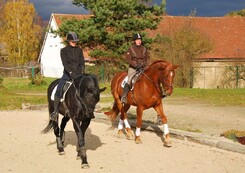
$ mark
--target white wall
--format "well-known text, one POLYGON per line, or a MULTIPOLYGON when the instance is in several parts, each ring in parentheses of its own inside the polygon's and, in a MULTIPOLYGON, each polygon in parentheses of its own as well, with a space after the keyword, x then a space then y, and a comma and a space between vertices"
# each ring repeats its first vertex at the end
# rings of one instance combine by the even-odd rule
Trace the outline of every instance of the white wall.
MULTIPOLYGON (((233 65, 227 62, 202 62, 196 67, 195 68, 196 72, 195 72, 193 84, 193 88, 203 88, 207 89, 226 88, 231 88, 229 87, 235 88, 236 84, 236 80, 235 82, 236 76, 233 74, 228 74, 226 70, 228 66, 232 66, 233 65), (224 81, 228 78, 226 77, 229 76, 231 75, 234 80, 229 83, 232 86, 228 86, 224 81)), ((238 88, 244 88, 245 86, 245 81, 243 80, 239 80, 238 84, 238 88)))
MULTIPOLYGON (((60 51, 64 46, 64 44, 62 44, 62 39, 58 36, 49 32, 47 32, 45 38, 42 52, 41 53, 40 57, 41 71, 43 76, 48 77, 56 77, 58 78, 62 76, 63 72, 63 67, 62 62, 60 56, 60 51)), ((54 22, 53 14, 51 17, 51 21, 49 25, 53 30, 56 30, 57 29, 57 25, 55 21, 54 22)))

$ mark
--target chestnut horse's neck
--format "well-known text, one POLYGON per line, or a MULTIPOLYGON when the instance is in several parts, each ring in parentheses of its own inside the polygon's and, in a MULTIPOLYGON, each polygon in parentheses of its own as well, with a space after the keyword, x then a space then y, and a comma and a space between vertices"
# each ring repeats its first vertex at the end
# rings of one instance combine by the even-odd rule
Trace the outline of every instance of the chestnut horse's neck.
POLYGON ((158 60, 160 61, 156 61, 151 64, 145 71, 144 74, 145 72, 145 76, 146 75, 155 82, 157 83, 159 82, 159 78, 161 74, 162 71, 166 69, 166 68, 170 63, 167 62, 162 60, 158 60))

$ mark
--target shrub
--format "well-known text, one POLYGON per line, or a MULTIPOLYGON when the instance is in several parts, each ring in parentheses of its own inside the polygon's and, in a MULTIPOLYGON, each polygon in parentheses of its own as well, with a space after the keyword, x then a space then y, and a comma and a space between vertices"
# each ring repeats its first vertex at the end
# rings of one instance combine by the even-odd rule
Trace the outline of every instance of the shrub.
POLYGON ((0 75, 0 86, 2 86, 3 80, 3 79, 0 75))
POLYGON ((44 79, 44 76, 39 73, 35 75, 33 76, 35 77, 30 76, 29 79, 31 80, 31 84, 34 85, 38 86, 43 85, 47 84, 46 83, 44 79))

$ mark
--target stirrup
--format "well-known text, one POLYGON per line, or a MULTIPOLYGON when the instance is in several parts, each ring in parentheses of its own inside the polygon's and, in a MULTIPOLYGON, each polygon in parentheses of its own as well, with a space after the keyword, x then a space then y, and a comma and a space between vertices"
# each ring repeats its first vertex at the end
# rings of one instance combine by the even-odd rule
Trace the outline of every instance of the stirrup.
POLYGON ((126 96, 124 96, 121 98, 121 102, 124 104, 127 104, 127 100, 126 96))

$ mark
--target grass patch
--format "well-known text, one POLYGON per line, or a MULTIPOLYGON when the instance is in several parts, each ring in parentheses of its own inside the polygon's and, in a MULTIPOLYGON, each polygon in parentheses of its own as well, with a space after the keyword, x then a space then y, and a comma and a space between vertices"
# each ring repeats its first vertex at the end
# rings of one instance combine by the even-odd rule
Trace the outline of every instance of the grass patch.
POLYGON ((56 79, 52 78, 45 78, 45 85, 41 85, 37 86, 31 84, 31 80, 27 78, 4 78, 2 85, 0 88, 0 93, 1 97, 0 104, 0 110, 7 110, 20 109, 22 103, 29 103, 32 105, 47 104, 47 97, 46 95, 49 84, 54 80, 56 79), (40 95, 35 95, 35 94, 39 94, 40 95))
POLYGON ((240 131, 233 129, 226 131, 221 134, 221 136, 223 136, 233 141, 238 142, 238 138, 241 137, 245 137, 245 131, 240 131))
POLYGON ((172 96, 170 97, 187 97, 192 99, 204 101, 210 104, 224 106, 230 105, 237 106, 245 106, 245 88, 241 89, 199 89, 181 88, 175 88, 172 96))
POLYGON ((100 98, 100 102, 104 103, 108 103, 109 102, 113 103, 114 101, 113 97, 112 96, 110 97, 102 97, 100 98))
POLYGON ((102 88, 106 87, 106 90, 101 94, 110 95, 111 95, 111 88, 110 83, 101 83, 99 84, 100 88, 102 88))
POLYGON ((2 85, 6 88, 11 91, 14 91, 16 93, 20 92, 23 93, 42 93, 46 93, 48 87, 51 82, 55 80, 55 78, 45 78, 44 80, 46 84, 40 85, 38 86, 31 84, 31 80, 27 78, 4 78, 2 85))
MULTIPOLYGON (((45 84, 37 86, 31 84, 31 80, 27 78, 4 78, 0 86, 0 98, 1 96, 0 105, 0 110, 13 109, 18 109, 21 107, 21 103, 29 103, 32 105, 43 104, 47 104, 47 99, 46 97, 47 89, 51 82, 55 80, 55 78, 44 78, 45 84)), ((175 88, 171 98, 175 98, 184 97, 189 98, 193 100, 204 101, 211 104, 215 105, 219 105, 228 106, 226 105, 235 106, 245 106, 245 88, 241 89, 199 89, 179 88, 175 88)), ((107 88, 102 94, 100 102, 105 103, 109 102, 113 102, 113 98, 111 94, 111 90, 110 83, 100 83, 100 88, 107 87, 107 88)))

